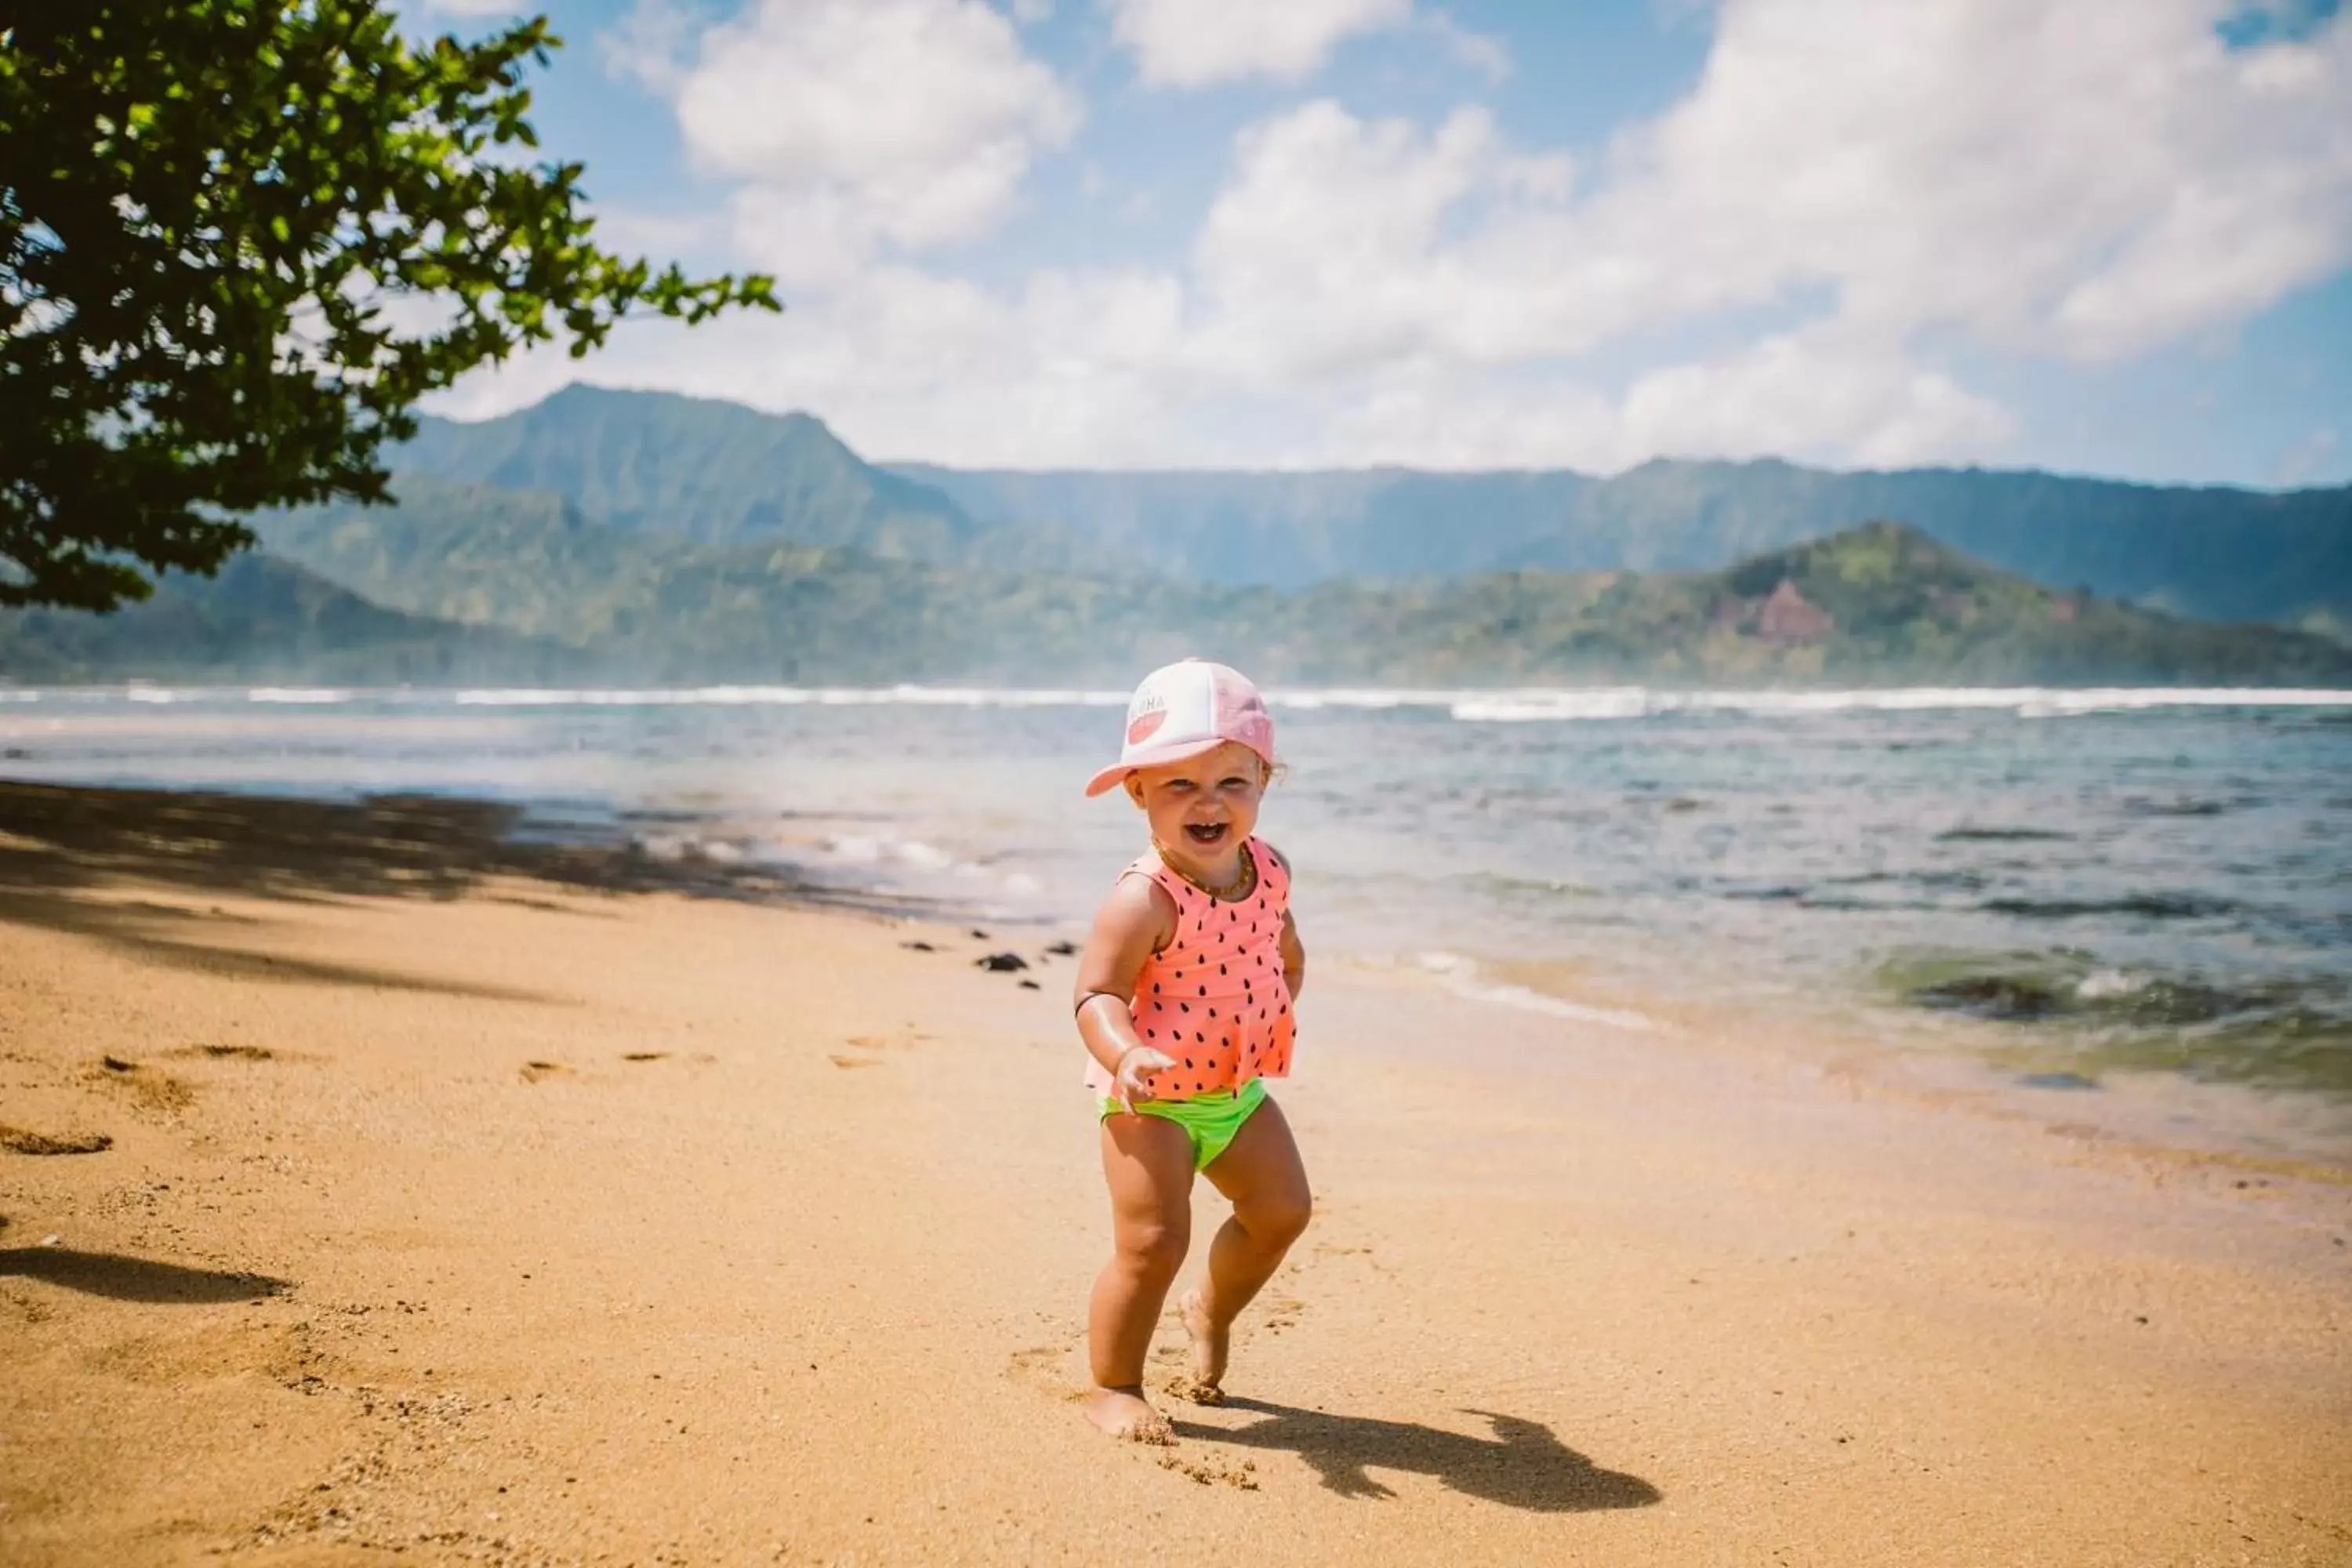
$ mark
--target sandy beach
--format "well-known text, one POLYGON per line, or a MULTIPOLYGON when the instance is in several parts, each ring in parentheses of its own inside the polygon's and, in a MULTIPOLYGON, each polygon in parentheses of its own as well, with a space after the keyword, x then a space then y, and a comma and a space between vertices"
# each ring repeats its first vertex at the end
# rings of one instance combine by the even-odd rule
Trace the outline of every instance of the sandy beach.
POLYGON ((1169 1404, 1181 1440, 1165 1450, 1109 1443, 1076 1416, 1085 1290, 1108 1244, 1102 1187, 1054 931, 966 929, 830 908, 720 874, 685 887, 622 862, 503 847, 487 807, 338 807, 0 785, 0 1559, 16 1566, 177 1563, 1331 1563, 2190 1564, 2352 1563, 2352 1177, 2162 1151, 1920 1090, 1746 1038, 1644 1036, 1473 1004, 1423 978, 1321 964, 1305 1003, 1298 1076, 1279 1089, 1318 1188, 1316 1224, 1240 1331, 1225 1405, 1169 1404), (991 973, 973 961, 1010 950, 1034 967, 991 973))

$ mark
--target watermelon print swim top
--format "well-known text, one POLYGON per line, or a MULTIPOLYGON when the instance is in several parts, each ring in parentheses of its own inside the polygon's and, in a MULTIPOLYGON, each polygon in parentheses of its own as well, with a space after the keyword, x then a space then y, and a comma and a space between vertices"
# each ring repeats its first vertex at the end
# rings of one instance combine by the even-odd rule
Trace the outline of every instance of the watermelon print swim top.
MULTIPOLYGON (((1234 1090, 1255 1079, 1286 1077, 1289 1071, 1295 1028, 1291 1000, 1284 977, 1280 944, 1289 883, 1288 873, 1272 851, 1253 837, 1243 847, 1254 859, 1256 884, 1250 897, 1222 901, 1191 884, 1162 863, 1155 851, 1139 858, 1120 875, 1147 875, 1169 894, 1178 910, 1175 934, 1164 948, 1144 961, 1130 1009, 1140 1042, 1171 1058, 1174 1064, 1150 1080, 1155 1098, 1179 1100, 1216 1090, 1234 1090)), ((1116 1082, 1101 1064, 1089 1062, 1085 1082, 1100 1095, 1116 1095, 1116 1082)))

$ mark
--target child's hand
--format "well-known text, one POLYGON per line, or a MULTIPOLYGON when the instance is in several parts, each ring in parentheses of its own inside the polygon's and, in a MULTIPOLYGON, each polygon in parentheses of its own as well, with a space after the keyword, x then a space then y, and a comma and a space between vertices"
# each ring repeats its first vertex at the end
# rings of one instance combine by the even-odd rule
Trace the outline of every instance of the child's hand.
POLYGON ((1150 1088, 1149 1079, 1157 1073, 1175 1065, 1171 1058, 1151 1047, 1139 1046, 1129 1049, 1120 1057, 1116 1080, 1117 1098, 1131 1114, 1136 1103, 1149 1101, 1157 1098, 1150 1088))

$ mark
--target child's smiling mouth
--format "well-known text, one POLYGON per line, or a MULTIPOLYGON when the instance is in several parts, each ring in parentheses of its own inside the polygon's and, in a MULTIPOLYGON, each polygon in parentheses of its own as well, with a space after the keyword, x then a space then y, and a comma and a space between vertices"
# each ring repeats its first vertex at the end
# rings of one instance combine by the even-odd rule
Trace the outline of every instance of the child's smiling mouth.
POLYGON ((1192 844, 1202 847, 1210 847, 1220 843, 1228 832, 1230 825, 1226 823, 1186 824, 1184 831, 1188 838, 1192 844))

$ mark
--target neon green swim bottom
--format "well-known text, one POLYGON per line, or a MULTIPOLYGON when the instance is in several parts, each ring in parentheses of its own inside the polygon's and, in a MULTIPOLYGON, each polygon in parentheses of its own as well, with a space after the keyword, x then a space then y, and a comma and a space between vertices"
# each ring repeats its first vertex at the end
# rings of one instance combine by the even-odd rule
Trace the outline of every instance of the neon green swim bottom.
MULTIPOLYGON (((1156 1100, 1141 1102, 1133 1108, 1136 1114, 1156 1116, 1175 1123, 1186 1132, 1193 1151, 1195 1171, 1202 1170, 1226 1150, 1246 1121, 1267 1099, 1265 1079, 1252 1079, 1236 1090, 1213 1090, 1184 1100, 1156 1100)), ((1124 1112, 1126 1108, 1117 1100, 1104 1096, 1099 1101, 1101 1119, 1124 1112)))

